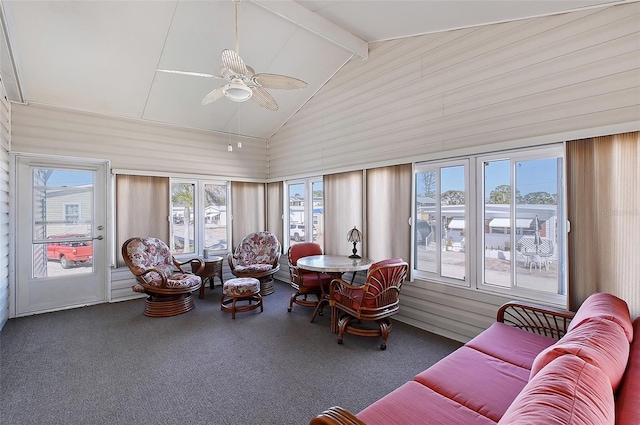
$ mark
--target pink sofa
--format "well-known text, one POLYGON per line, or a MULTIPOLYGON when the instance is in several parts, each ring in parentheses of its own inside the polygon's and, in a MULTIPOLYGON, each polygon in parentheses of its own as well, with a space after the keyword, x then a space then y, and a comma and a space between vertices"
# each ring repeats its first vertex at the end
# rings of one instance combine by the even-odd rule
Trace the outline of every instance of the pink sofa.
POLYGON ((633 339, 634 333, 640 336, 640 317, 632 323, 626 302, 610 294, 598 293, 589 297, 575 314, 524 303, 506 303, 498 313, 498 321, 462 347, 355 415, 340 407, 332 407, 311 420, 311 425, 338 424, 392 425, 397 424, 527 424, 601 424, 640 425, 640 337, 633 339))

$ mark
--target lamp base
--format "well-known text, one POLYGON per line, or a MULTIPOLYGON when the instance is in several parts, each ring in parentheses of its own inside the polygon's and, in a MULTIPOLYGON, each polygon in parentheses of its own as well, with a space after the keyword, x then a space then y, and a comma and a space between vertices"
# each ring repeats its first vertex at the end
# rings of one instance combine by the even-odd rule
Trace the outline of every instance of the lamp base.
POLYGON ((361 259, 362 257, 358 255, 354 255, 356 254, 350 256, 347 258, 354 259, 361 259))

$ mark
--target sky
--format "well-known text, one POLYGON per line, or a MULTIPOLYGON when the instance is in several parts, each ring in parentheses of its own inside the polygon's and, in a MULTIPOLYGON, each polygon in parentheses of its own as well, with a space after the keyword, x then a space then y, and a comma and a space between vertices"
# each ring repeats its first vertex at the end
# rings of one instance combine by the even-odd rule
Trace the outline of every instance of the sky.
MULTIPOLYGON (((557 183, 557 158, 549 158, 547 159, 541 159, 517 162, 516 177, 516 184, 517 188, 523 196, 529 193, 536 192, 546 192, 550 194, 555 194, 558 192, 557 183)), ((509 174, 510 160, 491 161, 486 169, 486 186, 487 195, 498 186, 503 185, 509 185, 509 174)), ((449 190, 464 190, 464 182, 463 165, 443 168, 441 172, 441 188, 442 192, 449 190)), ((424 191, 420 188, 419 193, 424 191)), ((418 179, 418 184, 422 183, 418 179)))
POLYGON ((47 186, 60 187, 67 187, 91 184, 93 183, 93 172, 89 171, 80 171, 70 170, 54 169, 53 172, 47 182, 47 186))

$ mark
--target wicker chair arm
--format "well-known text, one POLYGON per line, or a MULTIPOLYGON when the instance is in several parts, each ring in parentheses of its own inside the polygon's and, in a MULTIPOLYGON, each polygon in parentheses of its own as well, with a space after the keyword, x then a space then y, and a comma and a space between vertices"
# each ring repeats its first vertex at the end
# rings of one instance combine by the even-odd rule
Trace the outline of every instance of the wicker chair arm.
POLYGON ((228 263, 231 270, 232 271, 235 269, 236 265, 234 261, 234 258, 236 258, 234 253, 230 252, 229 252, 227 256, 228 263))
POLYGON ((554 338, 559 340, 566 332, 569 324, 575 313, 567 310, 561 309, 530 303, 518 301, 511 301, 502 305, 497 312, 497 321, 503 323, 534 333, 554 338))
POLYGON ((151 267, 140 273, 136 274, 135 273, 136 278, 141 278, 144 282, 143 276, 147 274, 153 272, 157 272, 155 273, 159 274, 162 279, 162 284, 159 286, 162 288, 166 288, 167 286, 167 277, 163 271, 157 268, 153 267, 151 267))
POLYGON ((176 268, 182 273, 187 273, 182 267, 182 266, 187 264, 191 264, 191 262, 196 260, 201 262, 202 267, 204 266, 204 262, 199 258, 197 257, 193 259, 187 260, 183 262, 178 262, 174 256, 173 261, 173 263, 176 268))
POLYGON ((338 406, 334 406, 324 411, 314 418, 311 421, 309 425, 366 425, 366 423, 357 418, 354 414, 338 406))
POLYGON ((181 262, 181 266, 183 264, 189 263, 191 266, 192 273, 199 275, 202 270, 204 269, 205 265, 205 263, 203 259, 199 257, 197 257, 182 263, 181 262), (195 262, 199 263, 198 264, 194 269, 194 262, 195 262))

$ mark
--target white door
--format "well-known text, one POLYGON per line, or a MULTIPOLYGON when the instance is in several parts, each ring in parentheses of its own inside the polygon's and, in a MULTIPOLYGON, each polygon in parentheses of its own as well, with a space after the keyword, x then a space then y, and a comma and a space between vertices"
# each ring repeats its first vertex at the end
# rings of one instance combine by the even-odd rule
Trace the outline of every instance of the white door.
POLYGON ((106 275, 107 268, 106 245, 106 200, 107 164, 103 162, 77 162, 25 156, 16 156, 16 235, 15 240, 16 294, 15 303, 17 316, 26 315, 99 303, 107 300, 106 275))

